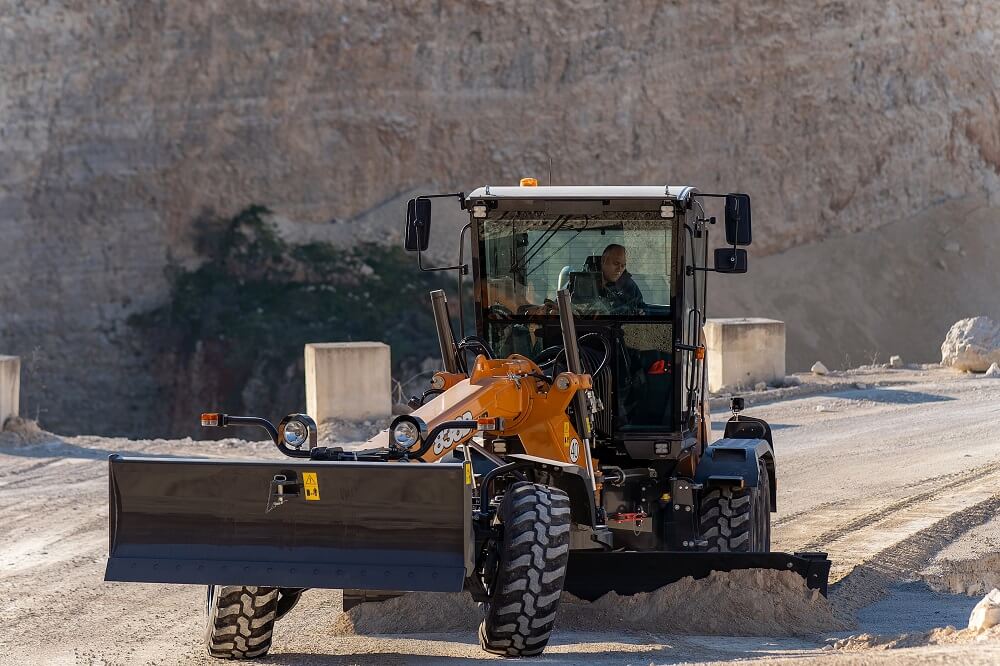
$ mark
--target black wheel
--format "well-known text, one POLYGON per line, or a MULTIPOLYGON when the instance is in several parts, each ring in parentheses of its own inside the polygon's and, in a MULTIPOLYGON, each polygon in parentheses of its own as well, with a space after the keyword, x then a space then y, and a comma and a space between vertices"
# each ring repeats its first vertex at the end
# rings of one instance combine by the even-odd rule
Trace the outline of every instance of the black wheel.
POLYGON ((208 586, 207 616, 205 640, 208 652, 213 657, 227 659, 249 659, 265 655, 270 648, 278 603, 279 589, 274 587, 208 586))
POLYGON ((570 505, 567 495, 562 490, 520 481, 509 487, 498 511, 503 531, 494 581, 490 589, 491 599, 485 606, 485 617, 479 629, 480 644, 485 651, 502 656, 517 657, 537 655, 544 650, 553 627, 565 577, 569 551, 570 505))
POLYGON ((702 538, 708 541, 707 552, 770 552, 770 498, 768 469, 764 462, 759 462, 759 487, 738 490, 728 486, 713 488, 706 493, 701 502, 700 529, 702 538))

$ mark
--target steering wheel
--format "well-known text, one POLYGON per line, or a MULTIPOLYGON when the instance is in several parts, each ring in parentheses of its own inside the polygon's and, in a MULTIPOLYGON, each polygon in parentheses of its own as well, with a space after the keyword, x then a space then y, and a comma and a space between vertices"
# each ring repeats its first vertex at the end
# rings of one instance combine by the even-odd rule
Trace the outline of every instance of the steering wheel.
POLYGON ((487 313, 492 317, 498 319, 510 319, 513 315, 510 309, 503 305, 498 303, 488 306, 487 313))

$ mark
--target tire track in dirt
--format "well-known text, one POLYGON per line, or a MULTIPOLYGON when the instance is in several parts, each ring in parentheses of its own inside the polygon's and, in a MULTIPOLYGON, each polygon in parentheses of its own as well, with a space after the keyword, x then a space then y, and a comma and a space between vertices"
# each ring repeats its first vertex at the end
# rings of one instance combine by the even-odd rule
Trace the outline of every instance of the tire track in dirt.
MULTIPOLYGON (((831 579, 836 580, 849 572, 852 564, 863 563, 872 557, 937 525, 948 525, 963 526, 962 531, 969 529, 994 516, 982 515, 977 507, 988 506, 1000 501, 1000 473, 982 478, 979 483, 962 487, 953 495, 937 495, 927 501, 910 506, 885 517, 853 532, 849 532, 823 545, 833 560, 831 579)), ((941 543, 942 548, 950 542, 946 540, 941 543)), ((953 534, 953 539, 959 537, 961 532, 953 534)), ((921 568, 930 562, 920 562, 921 568)))
POLYGON ((927 480, 910 487, 932 485, 932 489, 902 498, 889 504, 876 507, 842 524, 834 522, 843 519, 844 508, 842 504, 837 503, 812 512, 808 517, 808 523, 819 525, 837 524, 837 526, 818 535, 801 547, 802 550, 819 550, 844 537, 872 525, 885 521, 895 514, 913 509, 915 505, 929 502, 948 493, 955 492, 969 486, 978 487, 986 477, 997 477, 997 485, 992 487, 1000 489, 1000 464, 989 464, 971 470, 966 474, 952 474, 927 480), (951 480, 947 482, 941 482, 950 476, 951 480))
MULTIPOLYGON (((51 466, 62 461, 56 457, 49 459, 44 459, 38 462, 24 466, 18 465, 6 467, 0 471, 0 487, 10 487, 8 482, 3 480, 14 476, 15 481, 20 477, 32 474, 32 473, 45 467, 51 466)), ((9 453, 5 451, 0 450, 0 453, 9 453)))
MULTIPOLYGON (((918 490, 927 486, 932 486, 936 489, 905 497, 887 506, 893 506, 907 502, 917 498, 947 489, 979 478, 1000 469, 1000 463, 992 463, 967 471, 953 472, 935 477, 925 478, 906 485, 891 489, 891 492, 869 498, 872 501, 887 499, 892 495, 908 491, 918 490)), ((835 500, 816 505, 810 509, 788 514, 772 520, 772 528, 781 527, 803 521, 815 522, 819 524, 829 524, 827 517, 832 510, 838 509, 843 510, 844 504, 843 500, 835 500)), ((800 549, 808 549, 805 545, 800 549)))
POLYGON ((893 545, 871 554, 858 564, 843 578, 831 586, 830 599, 836 613, 845 620, 853 618, 859 610, 881 599, 894 584, 912 578, 931 561, 935 554, 966 531, 993 519, 1000 508, 1000 488, 994 486, 997 492, 959 512, 951 513, 893 545))

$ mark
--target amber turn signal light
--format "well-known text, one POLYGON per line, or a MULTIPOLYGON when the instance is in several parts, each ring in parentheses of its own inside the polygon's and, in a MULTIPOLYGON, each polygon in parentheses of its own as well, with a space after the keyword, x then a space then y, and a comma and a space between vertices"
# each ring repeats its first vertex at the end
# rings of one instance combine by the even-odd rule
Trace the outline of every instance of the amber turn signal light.
POLYGON ((476 419, 477 423, 477 430, 482 431, 497 431, 503 429, 503 419, 500 417, 485 417, 476 419))

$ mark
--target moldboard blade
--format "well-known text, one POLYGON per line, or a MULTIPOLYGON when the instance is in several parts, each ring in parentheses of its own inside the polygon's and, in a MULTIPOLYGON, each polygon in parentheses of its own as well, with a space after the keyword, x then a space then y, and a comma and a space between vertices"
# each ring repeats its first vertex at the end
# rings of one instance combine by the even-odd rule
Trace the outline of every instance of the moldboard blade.
POLYGON ((277 461, 126 457, 114 454, 110 459, 110 553, 105 580, 114 581, 422 591, 460 591, 472 566, 471 493, 461 464, 277 461))
POLYGON ((826 595, 830 565, 825 553, 805 552, 792 554, 779 552, 761 553, 710 553, 665 551, 659 552, 612 552, 577 550, 571 551, 564 590, 584 600, 593 601, 609 592, 615 592, 623 596, 652 591, 688 576, 698 579, 706 577, 713 571, 731 571, 739 569, 769 569, 794 572, 803 577, 808 587, 826 595))

